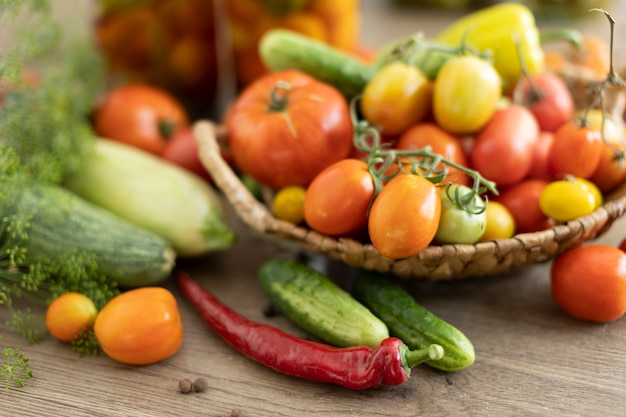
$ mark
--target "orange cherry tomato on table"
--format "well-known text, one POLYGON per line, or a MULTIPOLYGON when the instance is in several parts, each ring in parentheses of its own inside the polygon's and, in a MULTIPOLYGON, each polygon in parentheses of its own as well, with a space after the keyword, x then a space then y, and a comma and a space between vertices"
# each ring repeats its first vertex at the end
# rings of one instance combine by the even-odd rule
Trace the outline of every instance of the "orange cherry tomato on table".
POLYGON ((491 64, 486 61, 474 56, 460 56, 449 60, 441 67, 434 82, 433 99, 433 114, 436 121, 442 128, 451 133, 458 134, 474 133, 480 129, 490 120, 498 105, 502 92, 502 86, 500 76, 491 64))
MULTIPOLYGON (((434 123, 425 122, 416 124, 405 131, 399 138, 395 146, 399 150, 420 149, 429 146, 434 153, 441 155, 448 160, 461 166, 468 167, 468 159, 460 139, 450 134, 434 123)), ((448 174, 442 182, 453 182, 456 184, 469 185, 471 178, 466 174, 452 167, 448 167, 448 174)), ((437 168, 443 168, 442 165, 437 168)))
POLYGON ((398 135, 414 124, 419 122, 426 116, 431 104, 432 89, 430 80, 417 68, 400 61, 394 61, 382 68, 367 84, 363 90, 360 103, 360 108, 364 117, 372 123, 380 127, 382 134, 389 135, 398 135))
POLYGON ((181 317, 176 300, 169 290, 159 287, 144 287, 127 291, 115 297, 106 304, 97 316, 94 326, 95 334, 104 352, 113 359, 126 364, 143 365, 159 362, 171 356, 177 352, 183 343, 183 327, 181 317))
POLYGON ((549 181, 534 179, 527 179, 503 190, 494 200, 505 206, 514 218, 516 228, 514 233, 530 233, 546 229, 554 225, 554 220, 546 216, 541 209, 539 203, 539 199, 542 191, 548 185, 549 181))
POLYGON ((96 306, 91 299, 81 293, 73 292, 69 292, 61 295, 53 300, 47 308, 45 318, 46 326, 51 335, 63 342, 72 342, 78 338, 81 332, 93 323, 98 313, 96 306))
POLYGON ((626 313, 626 252, 612 246, 599 244, 592 244, 568 250, 554 259, 551 269, 551 287, 553 299, 562 310, 571 316, 583 320, 601 323, 611 322, 620 318, 626 313))
POLYGON ((405 258, 416 254, 428 246, 434 238, 438 227, 441 214, 441 201, 438 188, 430 181, 418 175, 408 174, 399 174, 384 186, 375 199, 370 209, 368 221, 368 232, 373 245, 382 255, 394 259, 405 258))
POLYGON ((562 178, 567 175, 583 178, 590 178, 598 167, 603 152, 604 144, 601 132, 598 128, 588 125, 579 126, 577 120, 570 120, 561 126, 555 133, 552 145, 547 159, 549 173, 554 178, 562 178))
POLYGON ((145 84, 134 83, 115 88, 106 94, 95 110, 94 115, 94 129, 96 134, 105 138, 126 143, 154 154, 160 155, 166 146, 167 141, 179 130, 189 125, 189 118, 183 106, 169 93, 162 89, 145 84))
POLYGON ((226 121, 230 151, 235 165, 243 172, 271 188, 279 189, 289 185, 307 186, 322 170, 334 163, 347 157, 353 150, 353 129, 347 99, 336 89, 297 70, 286 70, 265 75, 246 88, 237 98, 230 110, 226 121))
POLYGON ((532 113, 525 107, 518 105, 510 105, 495 112, 493 116, 481 130, 476 135, 470 154, 470 165, 488 179, 495 182, 500 187, 510 186, 524 179, 530 171, 533 163, 533 152, 539 133, 538 125, 532 113))
POLYGON ((367 213, 375 192, 374 182, 368 170, 368 166, 366 162, 354 159, 345 159, 334 164, 324 170, 313 180, 307 189, 304 201, 304 215, 306 223, 314 230, 327 235, 334 236, 347 235, 358 231, 367 225, 367 213))
POLYGON ((514 97, 514 101, 527 107, 535 117, 541 131, 555 132, 561 125, 570 120, 574 115, 575 110, 573 97, 564 80, 555 74, 550 72, 544 72, 539 74, 533 75, 531 79, 524 77, 517 88, 516 94, 520 97, 514 97))

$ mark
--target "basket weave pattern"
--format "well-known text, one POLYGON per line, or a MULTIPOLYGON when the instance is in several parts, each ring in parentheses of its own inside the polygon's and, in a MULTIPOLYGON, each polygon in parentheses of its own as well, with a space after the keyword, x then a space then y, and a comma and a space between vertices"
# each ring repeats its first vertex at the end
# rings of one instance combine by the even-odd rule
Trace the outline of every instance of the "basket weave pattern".
POLYGON ((498 239, 473 245, 463 244, 430 246, 412 257, 396 260, 382 256, 371 244, 365 244, 350 238, 334 238, 274 217, 266 205, 256 199, 241 182, 238 177, 220 155, 219 137, 226 135, 224 128, 209 121, 198 121, 194 126, 194 135, 198 144, 201 161, 236 213, 247 226, 265 236, 283 241, 293 242, 302 250, 321 254, 348 265, 381 272, 387 272, 402 278, 411 279, 446 280, 499 275, 525 265, 547 261, 567 250, 599 236, 608 230, 616 219, 623 215, 626 210, 626 183, 622 185, 608 197, 604 205, 591 214, 539 232, 520 234, 508 239, 498 239))

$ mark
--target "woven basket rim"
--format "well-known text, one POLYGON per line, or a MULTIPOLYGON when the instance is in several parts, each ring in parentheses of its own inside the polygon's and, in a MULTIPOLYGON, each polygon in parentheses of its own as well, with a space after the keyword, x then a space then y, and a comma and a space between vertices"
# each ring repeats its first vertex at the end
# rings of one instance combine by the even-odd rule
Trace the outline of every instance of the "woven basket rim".
POLYGON ((450 280, 500 275, 522 266, 548 261, 564 251, 596 238, 607 231, 615 220, 622 216, 626 210, 626 182, 606 197, 605 203, 593 213, 539 232, 519 234, 507 239, 496 239, 475 244, 452 244, 437 246, 431 245, 412 257, 395 260, 383 256, 369 243, 364 244, 354 239, 343 237, 330 237, 305 227, 275 218, 266 205, 256 199, 248 190, 227 162, 222 158, 218 137, 225 135, 225 127, 208 120, 195 121, 193 129, 201 161, 238 216, 248 227, 265 236, 283 242, 291 242, 301 250, 318 253, 351 266, 392 274, 401 278, 435 280, 450 280))

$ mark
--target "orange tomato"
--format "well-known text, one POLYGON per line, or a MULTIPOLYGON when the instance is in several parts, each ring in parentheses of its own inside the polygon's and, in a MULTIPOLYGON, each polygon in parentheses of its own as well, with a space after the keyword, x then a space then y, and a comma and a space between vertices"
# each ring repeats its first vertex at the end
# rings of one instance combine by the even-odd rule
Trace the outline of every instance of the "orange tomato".
POLYGON ((98 315, 95 322, 94 329, 97 338, 104 352, 113 359, 126 364, 143 365, 159 362, 175 354, 182 345, 184 335, 181 317, 176 300, 169 290, 159 287, 143 287, 120 294, 107 303, 98 315))
MULTIPOLYGON (((420 149, 429 146, 433 152, 441 155, 448 160, 459 165, 466 167, 468 166, 468 159, 464 150, 461 140, 450 134, 434 123, 420 123, 411 127, 400 136, 395 148, 402 150, 415 149, 420 149)), ((457 184, 470 185, 470 177, 466 174, 452 167, 448 167, 448 174, 443 182, 453 182, 457 184)), ((443 166, 438 167, 443 169, 443 166)))
POLYGON ((162 89, 147 84, 133 83, 114 88, 107 93, 96 109, 94 115, 94 127, 96 134, 102 137, 128 144, 154 154, 161 154, 166 145, 167 141, 174 133, 190 124, 188 115, 180 102, 169 93, 162 89))
POLYGON ((375 199, 370 209, 368 221, 368 232, 373 245, 382 255, 394 259, 405 258, 416 254, 429 245, 436 233, 441 214, 441 200, 436 186, 432 183, 419 175, 405 174, 399 174, 386 184, 375 199))
POLYGON ((593 244, 572 249, 558 256, 553 262, 551 270, 551 285, 553 298, 558 306, 568 314, 576 318, 588 321, 603 323, 620 319, 626 312, 626 254, 618 248, 612 246, 599 244, 593 244))
POLYGON ((54 299, 47 309, 45 319, 47 330, 56 338, 64 342, 72 342, 77 339, 81 332, 92 324, 97 315, 98 311, 92 300, 80 293, 74 292, 68 292, 54 299))

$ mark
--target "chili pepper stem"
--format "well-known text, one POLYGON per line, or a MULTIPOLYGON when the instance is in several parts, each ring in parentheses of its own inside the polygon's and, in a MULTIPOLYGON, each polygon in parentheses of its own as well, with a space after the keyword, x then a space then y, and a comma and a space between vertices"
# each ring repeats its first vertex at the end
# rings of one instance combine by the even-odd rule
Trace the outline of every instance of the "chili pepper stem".
POLYGON ((406 349, 403 353, 404 358, 406 362, 406 366, 410 369, 424 362, 431 360, 438 360, 443 358, 445 353, 444 349, 441 345, 437 344, 432 344, 427 347, 422 349, 412 350, 406 349))

